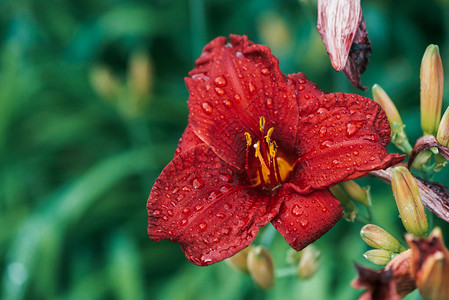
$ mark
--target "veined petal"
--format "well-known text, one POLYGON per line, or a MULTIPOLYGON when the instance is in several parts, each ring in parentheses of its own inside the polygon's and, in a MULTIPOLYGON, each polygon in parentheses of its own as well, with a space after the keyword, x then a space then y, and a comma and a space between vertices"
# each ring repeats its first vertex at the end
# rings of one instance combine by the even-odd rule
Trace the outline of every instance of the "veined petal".
POLYGON ((298 105, 304 105, 310 102, 314 103, 318 97, 325 93, 313 82, 308 79, 307 76, 300 72, 296 74, 292 74, 288 75, 289 80, 291 80, 295 88, 297 95, 297 101, 298 105))
POLYGON ((325 233, 330 230, 343 215, 343 209, 339 201, 333 197, 329 190, 316 191, 307 195, 302 195, 297 192, 292 184, 286 184, 280 192, 280 196, 283 201, 278 215, 271 221, 274 226, 285 239, 295 250, 299 251, 319 238, 325 233))
POLYGON ((216 38, 205 47, 201 56, 196 62, 195 68, 189 73, 190 77, 185 79, 190 95, 188 103, 190 112, 189 121, 198 137, 211 147, 214 152, 222 159, 238 169, 243 169, 245 162, 246 141, 244 135, 247 131, 251 136, 260 135, 259 126, 260 117, 264 116, 267 128, 275 127, 272 137, 282 149, 287 152, 294 147, 295 141, 298 110, 294 88, 280 71, 277 58, 272 55, 268 47, 261 45, 255 45, 244 36, 231 35, 228 43, 225 37, 216 38))
POLYGON ((193 263, 199 265, 207 265, 220 261, 233 255, 249 245, 255 238, 259 228, 267 224, 278 212, 281 203, 278 198, 266 194, 262 194, 256 189, 252 189, 245 185, 245 175, 223 161, 206 145, 202 144, 191 148, 174 157, 171 163, 165 168, 153 187, 147 205, 149 217, 148 233, 151 239, 157 241, 168 239, 179 243, 187 258, 193 263))
POLYGON ((360 177, 370 171, 385 168, 403 160, 406 155, 389 154, 385 148, 390 140, 390 127, 384 112, 378 104, 367 98, 352 94, 338 93, 326 94, 300 106, 297 146, 298 158, 293 181, 301 190, 306 191, 313 189, 320 189, 331 186, 339 182, 360 177))
POLYGON ((195 133, 191 125, 189 124, 188 124, 182 136, 179 140, 177 149, 175 151, 175 156, 179 154, 188 150, 193 147, 204 143, 195 133))

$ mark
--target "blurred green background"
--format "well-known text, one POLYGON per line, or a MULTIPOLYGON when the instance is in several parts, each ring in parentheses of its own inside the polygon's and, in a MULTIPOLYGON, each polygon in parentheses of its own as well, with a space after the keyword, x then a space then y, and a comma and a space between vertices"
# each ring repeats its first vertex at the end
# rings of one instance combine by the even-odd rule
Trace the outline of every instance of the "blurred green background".
MULTIPOLYGON (((50 0, 44 1, 0 0, 0 299, 355 299, 361 292, 350 288, 350 281, 355 278, 354 261, 372 267, 361 255, 370 248, 358 237, 362 224, 341 221, 315 245, 322 251, 322 264, 317 274, 309 280, 286 277, 277 279, 275 287, 269 291, 259 289, 248 275, 237 272, 224 263, 202 268, 189 264, 177 244, 166 241, 155 243, 147 237, 146 201, 155 180, 164 166, 171 160, 179 138, 187 123, 187 93, 183 79, 192 68, 204 45, 218 35, 245 34, 254 42, 268 45, 279 59, 283 73, 303 72, 326 91, 347 91, 371 97, 371 91, 363 92, 353 89, 344 75, 333 70, 316 28, 316 1, 234 0, 203 1, 147 0, 50 0)), ((449 71, 449 1, 364 0, 362 6, 373 48, 370 65, 362 78, 364 85, 380 84, 395 101, 407 126, 406 130, 412 143, 421 135, 419 120, 419 69, 423 53, 428 44, 438 44, 448 75, 449 71)), ((364 178, 359 183, 371 185, 377 222, 399 237, 404 233, 389 186, 374 179, 364 178)), ((278 269, 286 266, 285 255, 290 246, 277 234, 271 249, 278 269)), ((436 175, 438 181, 448 184, 448 171, 436 175)), ((441 225, 447 236, 449 230, 447 224, 436 219, 433 224, 441 225)), ((449 88, 445 88, 444 110, 449 102, 449 88)), ((415 292, 409 299, 419 298, 415 292)))

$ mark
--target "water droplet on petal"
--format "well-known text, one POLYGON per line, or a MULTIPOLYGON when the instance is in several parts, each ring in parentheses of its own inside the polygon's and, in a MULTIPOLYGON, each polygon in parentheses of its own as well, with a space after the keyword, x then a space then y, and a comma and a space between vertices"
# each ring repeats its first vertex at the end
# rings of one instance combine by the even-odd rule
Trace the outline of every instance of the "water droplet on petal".
POLYGON ((219 176, 222 181, 229 183, 233 182, 233 178, 230 175, 226 174, 222 174, 219 176))
POLYGON ((332 146, 333 144, 333 142, 329 140, 325 140, 327 141, 322 142, 320 146, 321 149, 328 148, 332 146))
POLYGON ((225 106, 225 107, 230 108, 234 105, 233 104, 232 102, 228 100, 224 100, 223 103, 225 106))
POLYGON ((157 209, 153 211, 153 215, 157 216, 161 215, 161 210, 157 209))
POLYGON ((317 111, 318 114, 321 114, 328 111, 328 109, 324 107, 320 107, 317 111))
POLYGON ((168 210, 167 213, 169 216, 173 216, 174 215, 172 210, 168 210))
POLYGON ((225 93, 226 92, 222 89, 218 87, 217 88, 216 86, 215 91, 219 96, 223 96, 225 93))
POLYGON ((212 114, 213 110, 213 108, 211 104, 207 102, 203 102, 202 105, 203 112, 207 114, 212 114))
POLYGON ((207 224, 206 223, 202 223, 198 225, 199 229, 202 231, 206 230, 207 226, 207 224))
POLYGON ((322 126, 319 131, 319 135, 320 137, 324 137, 325 136, 327 131, 327 127, 326 126, 322 126))
POLYGON ((307 226, 309 222, 307 221, 309 220, 304 219, 306 220, 301 220, 300 225, 304 230, 307 226))
POLYGON ((219 87, 223 87, 226 86, 227 82, 225 78, 223 76, 220 76, 216 77, 214 81, 215 85, 219 87))
POLYGON ((273 99, 271 98, 267 98, 266 103, 266 104, 268 108, 272 108, 273 106, 273 99))
POLYGON ((261 71, 262 74, 264 75, 268 75, 270 73, 269 69, 265 68, 264 67, 261 71))
POLYGON ((355 122, 350 122, 346 124, 346 135, 349 137, 351 137, 355 135, 363 125, 365 123, 363 122, 359 122, 353 121, 355 122))
POLYGON ((225 203, 224 206, 226 209, 231 209, 232 207, 233 206, 229 203, 225 203))
POLYGON ((335 166, 339 164, 339 161, 336 159, 335 158, 332 162, 332 166, 335 166))
POLYGON ((203 209, 203 205, 199 204, 195 206, 194 210, 197 211, 201 211, 199 210, 203 209))
POLYGON ((217 217, 222 219, 225 218, 225 214, 221 213, 217 213, 216 216, 217 217))
POLYGON ((252 82, 250 82, 249 85, 249 90, 252 95, 254 93, 256 89, 252 82))
POLYGON ((183 226, 187 225, 188 221, 187 219, 182 219, 181 222, 182 227, 183 226))
POLYGON ((303 212, 303 210, 296 204, 295 204, 292 209, 292 214, 296 216, 300 216, 303 212))
POLYGON ((184 208, 182 212, 184 214, 189 214, 190 210, 189 208, 184 208))
POLYGON ((237 104, 238 103, 241 101, 241 98, 239 94, 235 94, 234 97, 234 98, 237 104))
POLYGON ((305 87, 301 85, 298 87, 299 92, 300 91, 301 91, 305 89, 305 87))
POLYGON ((204 181, 202 179, 198 177, 199 178, 195 178, 192 182, 193 187, 196 189, 202 188, 204 185, 204 181))
POLYGON ((355 156, 356 156, 360 153, 358 151, 354 151, 353 154, 355 156))

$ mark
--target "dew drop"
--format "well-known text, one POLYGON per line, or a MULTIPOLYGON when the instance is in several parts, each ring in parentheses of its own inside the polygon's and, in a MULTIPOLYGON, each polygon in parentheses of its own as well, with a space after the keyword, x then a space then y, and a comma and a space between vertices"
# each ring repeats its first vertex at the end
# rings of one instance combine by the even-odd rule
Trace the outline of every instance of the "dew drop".
POLYGON ((297 81, 301 84, 305 84, 306 82, 307 81, 302 78, 301 78, 297 81))
POLYGON ((332 161, 332 166, 335 166, 339 164, 339 161, 335 159, 332 161))
POLYGON ((318 114, 321 114, 328 111, 328 109, 324 107, 320 107, 317 111, 318 114))
POLYGON ((346 135, 349 137, 351 137, 355 135, 359 130, 362 127, 363 123, 361 122, 351 122, 346 124, 346 135))
POLYGON ((301 220, 300 225, 304 230, 307 226, 309 222, 307 221, 309 220, 301 220))
POLYGON ((252 82, 250 82, 249 85, 249 90, 252 95, 254 93, 256 89, 252 82))
POLYGON ((202 231, 206 230, 207 226, 207 224, 206 223, 202 223, 198 225, 199 229, 202 231))
POLYGON ((177 197, 177 201, 180 201, 184 199, 185 198, 185 194, 181 194, 177 197))
POLYGON ((182 212, 182 213, 186 215, 189 214, 190 210, 189 208, 184 208, 182 212))
POLYGON ((221 194, 222 193, 226 193, 230 191, 229 190, 228 186, 221 186, 220 189, 221 194))
POLYGON ((217 197, 221 195, 221 192, 219 191, 213 191, 209 194, 208 199, 213 200, 217 198, 217 197))
POLYGON ((167 213, 169 216, 173 216, 174 214, 172 210, 168 210, 167 213))
POLYGON ((358 151, 354 151, 353 154, 355 156, 359 155, 359 152, 358 151))
POLYGON ((226 174, 222 174, 218 176, 220 177, 219 178, 223 181, 229 183, 233 182, 233 178, 230 175, 226 174))
POLYGON ((301 91, 305 89, 305 87, 301 85, 298 87, 299 92, 300 91, 301 91))
POLYGON ((216 86, 215 91, 219 96, 223 96, 225 93, 225 91, 221 88, 217 87, 216 86))
POLYGON ((225 218, 225 214, 221 213, 217 213, 216 216, 217 217, 223 219, 225 218))
POLYGON ((234 98, 237 104, 238 103, 241 101, 241 98, 239 94, 235 94, 234 97, 234 98))
POLYGON ((262 74, 264 75, 268 75, 270 72, 267 68, 263 68, 261 71, 262 74))
POLYGON ((215 85, 219 87, 223 87, 226 86, 227 82, 225 78, 223 77, 225 76, 219 76, 217 77, 216 77, 214 81, 215 85))
POLYGON ((213 110, 213 108, 211 104, 207 102, 203 102, 202 105, 203 112, 207 114, 212 114, 213 110))
POLYGON ((273 106, 273 99, 271 98, 267 98, 266 100, 266 104, 268 108, 272 108, 273 106))
POLYGON ((196 205, 194 209, 195 211, 199 211, 203 209, 203 205, 199 204, 197 205, 196 205))
POLYGON ((320 137, 324 137, 325 136, 327 131, 327 127, 326 126, 322 126, 319 131, 319 135, 320 137))
POLYGON ((295 204, 292 209, 292 214, 296 216, 298 216, 302 215, 303 211, 297 204, 295 204))
POLYGON ((161 215, 161 210, 157 209, 153 211, 153 215, 157 216, 161 215))
POLYGON ((231 209, 232 207, 233 206, 229 203, 225 203, 224 206, 226 209, 231 209))
POLYGON ((333 142, 329 140, 325 140, 327 141, 322 142, 320 146, 321 149, 328 148, 332 146, 333 144, 333 142))
POLYGON ((188 222, 188 220, 187 219, 183 219, 182 218, 181 223, 182 226, 186 226, 188 222))
POLYGON ((195 178, 192 182, 192 184, 195 189, 199 189, 203 187, 204 187, 204 182, 201 178, 197 177, 199 178, 195 178))
POLYGON ((224 100, 223 103, 226 108, 230 108, 234 105, 233 104, 232 102, 228 100, 224 100))

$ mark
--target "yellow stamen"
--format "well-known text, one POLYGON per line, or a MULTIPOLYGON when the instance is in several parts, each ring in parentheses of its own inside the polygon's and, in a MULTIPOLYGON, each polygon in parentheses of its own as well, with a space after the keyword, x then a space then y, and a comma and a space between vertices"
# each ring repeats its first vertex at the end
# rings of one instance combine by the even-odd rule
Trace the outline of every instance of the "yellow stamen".
POLYGON ((277 150, 277 145, 275 141, 274 141, 270 143, 269 144, 269 153, 272 158, 275 158, 277 150))
POLYGON ((246 139, 247 147, 251 146, 252 142, 252 140, 250 134, 247 132, 244 133, 246 139))
POLYGON ((279 172, 281 179, 282 183, 283 181, 284 183, 288 176, 293 170, 292 166, 284 159, 281 157, 277 157, 276 159, 279 172))
POLYGON ((274 128, 272 126, 268 131, 266 137, 265 135, 265 139, 268 145, 269 143, 270 145, 271 137, 271 136, 273 132, 274 128))
POLYGON ((264 130, 265 123, 265 119, 262 115, 262 117, 260 117, 259 123, 260 127, 260 131, 263 132, 264 130))
POLYGON ((261 166, 262 171, 264 179, 267 178, 269 178, 270 172, 270 171, 264 160, 264 159, 260 151, 260 142, 258 141, 255 145, 254 143, 255 153, 255 157, 259 159, 261 166))

